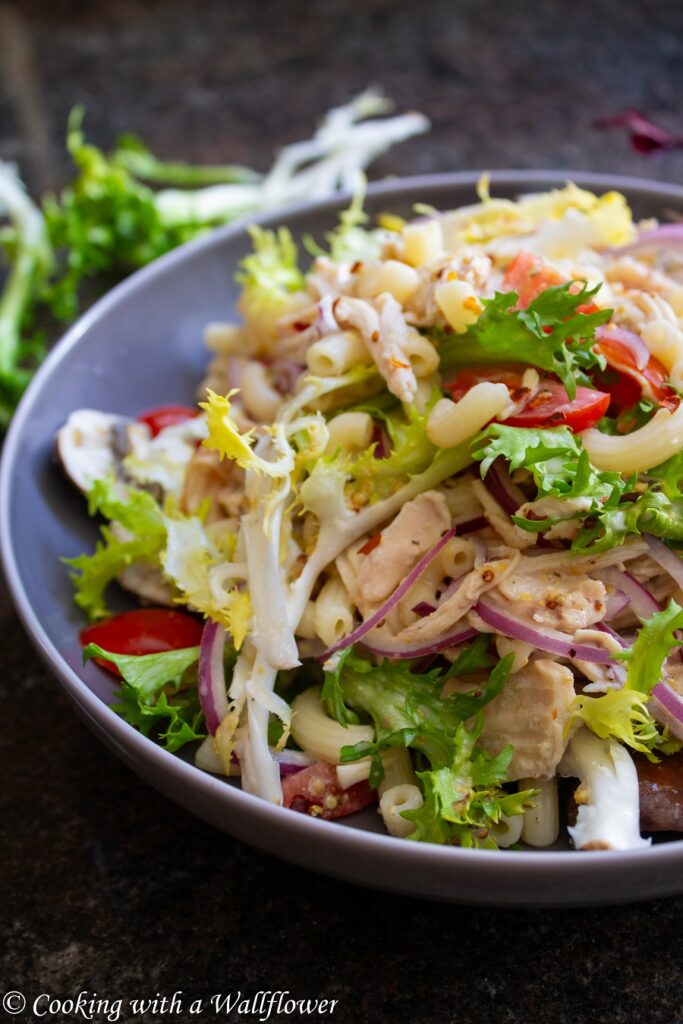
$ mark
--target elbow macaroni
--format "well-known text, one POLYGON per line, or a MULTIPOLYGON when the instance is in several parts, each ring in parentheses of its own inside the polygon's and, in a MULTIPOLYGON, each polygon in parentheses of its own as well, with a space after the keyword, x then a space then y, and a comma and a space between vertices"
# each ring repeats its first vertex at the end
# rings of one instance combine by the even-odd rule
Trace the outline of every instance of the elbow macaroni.
POLYGON ((329 435, 325 450, 327 454, 333 454, 338 451, 344 455, 356 451, 364 451, 369 447, 372 441, 374 426, 372 418, 368 413, 355 411, 341 413, 327 423, 329 435))
POLYGON ((594 428, 584 431, 581 436, 591 461, 598 469, 628 474, 642 472, 665 461, 683 447, 683 403, 673 414, 661 407, 651 420, 644 426, 630 434, 609 436, 594 428))
POLYGON ((415 831, 415 825, 403 817, 403 812, 417 810, 424 804, 423 795, 417 785, 409 784, 399 784, 385 791, 380 798, 379 807, 385 826, 390 834, 400 838, 405 838, 415 831))
POLYGON ((352 630, 354 620, 352 603, 345 587, 338 578, 327 579, 314 603, 313 614, 313 622, 316 635, 329 647, 352 630))
POLYGON ((529 845, 536 847, 544 847, 552 845, 557 839, 559 835, 559 814, 557 790, 557 782, 555 778, 548 780, 523 779, 519 781, 519 790, 534 788, 539 790, 535 805, 523 815, 524 822, 522 830, 522 839, 529 845))
POLYGON ((344 727, 332 719, 326 714, 321 701, 321 687, 312 687, 297 696, 292 703, 293 712, 291 734, 299 746, 317 759, 333 764, 339 764, 340 749, 344 746, 351 746, 362 741, 372 742, 374 738, 374 729, 367 725, 351 725, 344 727))
POLYGON ((482 382, 477 384, 466 393, 460 401, 456 403, 446 398, 439 400, 430 412, 425 431, 430 441, 439 448, 452 448, 472 437, 503 410, 509 401, 508 388, 503 384, 496 384, 489 382, 482 382))
POLYGON ((306 352, 306 359, 309 370, 317 376, 324 377, 341 375, 360 365, 370 365, 371 359, 367 347, 358 332, 354 330, 349 330, 338 334, 331 334, 313 343, 306 352))

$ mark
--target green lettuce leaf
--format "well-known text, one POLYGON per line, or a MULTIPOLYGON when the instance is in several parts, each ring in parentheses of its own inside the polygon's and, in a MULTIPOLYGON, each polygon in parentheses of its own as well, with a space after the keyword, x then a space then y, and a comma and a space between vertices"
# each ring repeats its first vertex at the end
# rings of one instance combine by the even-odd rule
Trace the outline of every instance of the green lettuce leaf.
POLYGON ((672 599, 667 608, 644 620, 633 645, 618 657, 627 662, 627 679, 621 690, 610 690, 599 696, 579 695, 576 699, 576 714, 601 738, 613 737, 655 761, 654 750, 661 749, 666 740, 659 731, 647 703, 653 688, 660 681, 664 664, 671 650, 682 643, 675 635, 678 630, 683 629, 683 609, 672 599))
POLYGON ((291 295, 306 288, 305 278, 298 266, 298 250, 290 231, 284 226, 275 231, 252 226, 249 231, 254 251, 242 260, 236 279, 243 287, 245 297, 251 308, 276 310, 288 308, 291 295))
MULTIPOLYGON (((348 655, 340 672, 340 687, 345 703, 370 717, 375 727, 376 740, 342 748, 341 762, 350 762, 366 756, 372 756, 370 784, 377 786, 382 778, 380 752, 392 746, 403 746, 417 751, 429 764, 429 769, 418 773, 424 792, 424 804, 421 810, 404 815, 417 826, 411 838, 434 842, 448 842, 466 846, 481 845, 496 848, 489 830, 505 815, 519 813, 528 807, 532 793, 508 794, 501 789, 513 751, 509 747, 493 758, 476 744, 482 727, 482 709, 502 690, 511 669, 513 656, 509 655, 496 664, 485 683, 465 693, 454 693, 445 698, 441 697, 444 677, 438 669, 422 674, 412 672, 410 663, 384 661, 379 667, 353 653, 348 655)), ((482 643, 462 651, 459 671, 479 669, 485 655, 482 643)))
POLYGON ((84 663, 92 658, 100 658, 115 664, 122 675, 121 689, 114 694, 119 702, 111 705, 113 710, 147 736, 154 728, 157 740, 172 753, 187 743, 204 738, 203 719, 198 697, 196 668, 199 656, 199 647, 193 647, 140 656, 119 654, 105 650, 92 642, 83 650, 84 663))
POLYGON ((578 312, 578 307, 589 302, 599 289, 599 285, 591 289, 584 282, 575 292, 578 282, 573 281, 544 290, 525 310, 517 309, 518 293, 497 293, 492 299, 483 299, 484 309, 476 322, 463 334, 455 335, 431 328, 426 332, 438 341, 442 372, 449 372, 468 365, 509 362, 530 364, 555 374, 561 379, 570 398, 574 398, 577 383, 593 386, 585 371, 595 366, 604 367, 604 359, 592 350, 596 328, 610 320, 612 310, 602 310, 587 314, 578 312))
POLYGON ((63 561, 72 569, 70 576, 75 588, 75 601, 92 621, 109 615, 105 594, 107 587, 124 569, 134 564, 159 566, 161 553, 165 544, 166 532, 163 513, 154 498, 148 493, 128 487, 124 498, 112 476, 94 482, 88 493, 88 508, 91 515, 100 514, 117 521, 127 532, 123 539, 117 537, 109 526, 101 527, 101 539, 92 555, 83 554, 63 561))

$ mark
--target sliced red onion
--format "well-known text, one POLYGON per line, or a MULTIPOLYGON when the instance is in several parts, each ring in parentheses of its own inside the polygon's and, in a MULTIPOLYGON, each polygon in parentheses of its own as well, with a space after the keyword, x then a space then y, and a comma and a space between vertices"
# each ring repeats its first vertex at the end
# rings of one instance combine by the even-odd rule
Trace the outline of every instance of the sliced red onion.
POLYGON ((640 618, 648 618, 661 609, 659 604, 650 592, 629 573, 619 570, 614 567, 607 567, 595 573, 596 577, 627 595, 632 611, 640 618))
POLYGON ((387 615, 403 596, 417 580, 450 539, 456 534, 456 527, 451 527, 439 540, 418 562, 405 579, 375 613, 368 618, 349 634, 330 648, 321 656, 321 660, 325 661, 338 651, 343 650, 357 642, 387 616, 387 615))
POLYGON ((286 749, 279 751, 270 748, 273 759, 279 766, 281 776, 290 775, 302 770, 315 762, 314 758, 305 752, 286 749))
POLYGON ((629 603, 629 597, 623 591, 615 590, 607 599, 605 607, 604 621, 610 621, 616 617, 629 603))
POLYGON ((391 442, 385 430, 379 424, 374 424, 371 439, 371 444, 375 444, 374 453, 375 458, 382 459, 387 458, 391 453, 391 442))
POLYGON ((451 579, 448 584, 439 597, 435 606, 425 601, 421 601, 412 608, 412 611, 422 617, 426 617, 434 612, 457 591, 464 577, 464 574, 454 579, 451 579))
POLYGON ((411 609, 414 613, 422 617, 428 616, 436 610, 436 606, 432 605, 425 601, 421 601, 411 609))
POLYGON ((320 338, 339 331, 339 327, 333 313, 333 300, 331 295, 327 294, 322 297, 318 304, 318 310, 315 325, 317 333, 320 338))
POLYGON ((650 535, 645 534, 644 538, 648 544, 650 556, 656 562, 669 574, 679 587, 683 587, 683 560, 676 553, 660 540, 650 535))
MULTIPOLYGON (((628 351, 634 359, 637 368, 640 372, 646 367, 651 356, 649 349, 641 337, 633 331, 611 324, 607 324, 598 327, 595 332, 595 337, 599 341, 604 337, 607 341, 613 340, 628 351)), ((608 354, 604 353, 608 363, 610 362, 608 354)))
POLYGON ((667 727, 676 738, 683 740, 683 697, 668 684, 660 682, 652 689, 650 702, 655 719, 661 724, 667 727))
POLYGON ((210 734, 214 735, 223 720, 230 710, 226 693, 224 663, 225 631, 224 627, 210 620, 206 620, 201 637, 198 670, 198 695, 201 708, 210 734))
POLYGON ((458 645, 477 636, 477 632, 474 628, 467 626, 460 626, 457 631, 430 644, 417 647, 411 647, 404 645, 385 645, 380 647, 363 640, 362 646, 371 653, 384 658, 395 660, 402 660, 426 657, 458 645))
POLYGON ((291 360, 280 359, 272 362, 269 366, 276 389, 283 395, 287 396, 295 393, 297 384, 300 377, 304 371, 305 367, 291 360))
POLYGON ((529 644, 549 653, 596 663, 610 663, 614 660, 604 648, 575 642, 571 636, 557 631, 540 630, 507 614, 484 598, 480 598, 473 610, 488 625, 499 632, 513 639, 529 644))
POLYGON ((526 500, 525 496, 510 479, 506 469, 495 461, 482 481, 490 494, 506 513, 510 515, 515 514, 520 507, 526 500))

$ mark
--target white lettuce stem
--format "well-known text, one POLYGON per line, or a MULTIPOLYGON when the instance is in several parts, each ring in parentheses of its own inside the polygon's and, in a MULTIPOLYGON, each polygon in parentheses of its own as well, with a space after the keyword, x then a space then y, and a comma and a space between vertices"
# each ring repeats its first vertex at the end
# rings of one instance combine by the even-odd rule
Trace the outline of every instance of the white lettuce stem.
POLYGON ((602 740, 586 728, 581 728, 571 739, 559 767, 559 774, 581 780, 577 792, 578 813, 575 825, 568 830, 575 847, 580 850, 608 849, 613 850, 639 849, 650 846, 650 840, 642 839, 639 829, 639 787, 635 766, 627 750, 614 739, 602 740))

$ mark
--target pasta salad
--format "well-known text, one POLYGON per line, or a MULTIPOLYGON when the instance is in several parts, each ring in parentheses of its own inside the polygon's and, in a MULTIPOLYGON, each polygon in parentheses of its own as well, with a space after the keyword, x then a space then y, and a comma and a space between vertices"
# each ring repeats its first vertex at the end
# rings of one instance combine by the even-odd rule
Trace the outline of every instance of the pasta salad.
POLYGON ((318 818, 335 819, 375 803, 391 835, 466 847, 552 846, 563 828, 577 850, 627 849, 647 846, 653 832, 683 831, 683 561, 683 226, 635 221, 622 194, 596 195, 574 186, 512 200, 491 198, 482 178, 478 203, 447 212, 419 206, 410 222, 388 213, 370 225, 358 196, 323 242, 306 239, 300 252, 288 230, 251 229, 253 252, 240 264, 239 324, 208 324, 205 339, 213 355, 195 407, 166 406, 130 418, 86 408, 73 413, 58 435, 57 450, 65 470, 106 522, 96 551, 69 560, 77 603, 92 623, 82 633, 85 654, 121 677, 114 710, 172 751, 194 742, 198 767, 227 776, 239 775, 246 792, 318 818), (106 590, 114 580, 148 607, 112 616, 106 590))

